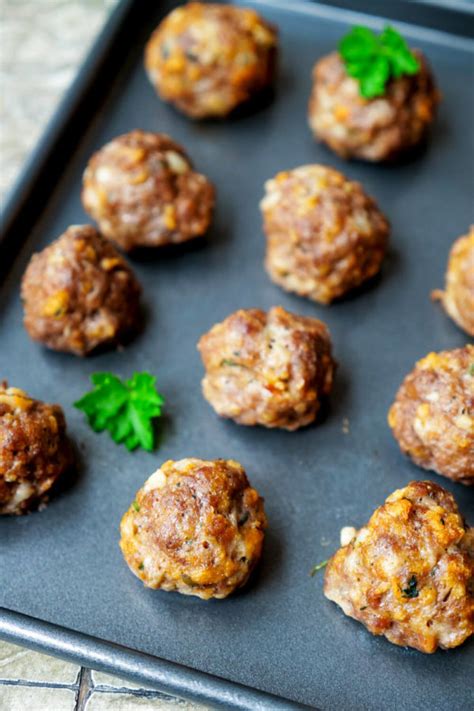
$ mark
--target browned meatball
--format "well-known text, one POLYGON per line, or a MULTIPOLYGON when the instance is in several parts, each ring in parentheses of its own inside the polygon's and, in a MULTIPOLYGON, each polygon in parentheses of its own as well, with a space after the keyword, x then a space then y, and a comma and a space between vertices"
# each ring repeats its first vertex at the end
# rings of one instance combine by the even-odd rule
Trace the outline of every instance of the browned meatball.
POLYGON ((354 289, 379 271, 387 246, 390 226, 373 199, 366 194, 359 183, 350 181, 337 171, 321 165, 308 165, 278 174, 265 184, 266 194, 261 203, 267 242, 265 266, 272 280, 287 290, 326 304, 354 289))
POLYGON ((446 277, 445 292, 437 290, 433 292, 433 298, 440 300, 449 316, 455 321, 457 325, 470 335, 474 337, 474 226, 471 226, 469 234, 461 237, 456 240, 450 252, 446 277))
POLYGON ((201 337, 198 345, 206 372, 202 382, 203 394, 218 414, 244 425, 260 425, 294 430, 315 420, 323 398, 331 391, 335 366, 331 353, 331 343, 328 330, 322 322, 314 318, 297 316, 286 311, 281 307, 274 307, 267 313, 258 309, 238 310, 201 337))
POLYGON ((222 117, 272 83, 274 76, 277 42, 276 29, 268 23, 254 10, 209 3, 190 3, 173 11, 161 22, 146 46, 145 65, 150 80, 161 97, 192 118, 222 117))
POLYGON ((24 325, 30 336, 50 348, 85 356, 99 346, 106 346, 120 343, 135 330, 140 319, 139 299, 141 288, 132 271, 116 249, 91 226, 70 226, 64 234, 38 254, 33 255, 22 280, 22 297, 24 305, 24 325))
POLYGON ((121 548, 126 561, 132 571, 147 587, 197 596, 204 599, 225 597, 246 583, 261 554, 266 524, 263 502, 256 490, 251 488, 244 470, 237 462, 230 460, 204 461, 193 457, 177 461, 167 461, 147 480, 121 522, 121 548))
POLYGON ((326 597, 338 604, 346 614, 363 623, 372 634, 385 636, 393 644, 413 647, 421 652, 432 653, 438 648, 452 648, 460 645, 474 633, 474 530, 465 524, 452 495, 436 484, 426 481, 416 481, 390 495, 384 504, 375 511, 367 524, 358 531, 349 543, 338 550, 327 565, 324 590, 326 597))
POLYGON ((358 158, 371 161, 384 161, 393 159, 413 148, 424 140, 434 119, 440 96, 428 65, 420 51, 414 51, 420 63, 420 71, 413 75, 404 75, 389 82, 384 96, 366 99, 360 95, 358 81, 348 75, 343 61, 338 52, 334 52, 318 61, 313 70, 313 87, 309 105, 309 124, 315 135, 343 158, 358 158))
POLYGON ((190 160, 183 148, 166 135, 135 130, 114 139, 93 155, 84 174, 82 197, 84 208, 98 224, 102 234, 126 251, 139 247, 157 247, 184 242, 205 234, 211 222, 214 205, 214 188, 205 176, 194 171, 190 160))
POLYGON ((388 414, 388 422, 403 452, 411 457, 416 464, 426 469, 431 469, 442 475, 465 484, 474 484, 474 345, 467 345, 463 348, 429 354, 418 362, 412 372, 407 375, 388 414))
POLYGON ((71 447, 66 435, 66 424, 62 409, 57 405, 50 405, 31 398, 23 391, 17 388, 9 387, 5 384, 0 384, 0 514, 24 514, 46 500, 46 495, 57 479, 71 467, 73 459, 71 447))

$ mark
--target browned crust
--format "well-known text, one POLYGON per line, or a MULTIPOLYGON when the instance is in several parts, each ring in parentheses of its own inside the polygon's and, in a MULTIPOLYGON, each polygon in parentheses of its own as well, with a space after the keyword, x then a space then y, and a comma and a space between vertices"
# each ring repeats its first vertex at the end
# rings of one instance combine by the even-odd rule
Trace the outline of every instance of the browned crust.
POLYGON ((436 290, 432 292, 432 298, 440 300, 447 314, 454 320, 456 324, 468 334, 474 337, 474 226, 471 226, 469 234, 459 237, 454 243, 450 252, 446 276, 445 291, 436 290))
POLYGON ((339 549, 326 566, 324 594, 340 606, 346 614, 363 623, 372 634, 383 635, 394 644, 412 647, 422 652, 433 653, 438 647, 449 648, 458 646, 474 633, 474 530, 465 525, 452 495, 432 482, 417 481, 393 493, 374 513, 366 526, 360 529, 349 544, 339 549))
POLYGON ((66 435, 66 423, 62 409, 57 405, 48 404, 31 398, 21 390, 9 387, 5 383, 0 385, 0 514, 23 514, 45 501, 47 494, 57 479, 71 467, 73 460, 72 449, 66 435))
POLYGON ((136 330, 140 320, 140 286, 132 271, 123 258, 109 242, 103 239, 93 227, 85 225, 71 227, 59 238, 40 253, 33 255, 22 280, 21 290, 24 308, 24 325, 31 338, 42 343, 51 349, 68 352, 81 356, 89 353, 98 347, 116 345, 125 340, 136 330))
POLYGON ((214 327, 200 339, 198 346, 206 372, 202 384, 204 396, 219 415, 245 425, 260 425, 294 430, 310 423, 316 418, 322 401, 331 391, 336 362, 332 359, 330 334, 322 322, 314 318, 297 316, 277 306, 266 313, 258 309, 239 310, 214 327))
POLYGON ((208 3, 189 3, 170 13, 155 30, 146 46, 145 57, 145 66, 151 82, 162 99, 175 105, 178 109, 192 118, 223 117, 273 83, 275 71, 277 44, 277 32, 275 27, 265 21, 255 10, 208 3))
POLYGON ((430 354, 418 362, 412 372, 406 376, 389 411, 388 422, 401 449, 420 467, 433 470, 442 475, 464 484, 474 485, 474 346, 468 344, 463 348, 430 354))
POLYGON ((373 199, 365 193, 360 184, 349 180, 337 171, 322 165, 308 165, 280 173, 266 183, 266 194, 261 203, 267 245, 265 261, 266 270, 273 281, 285 289, 326 305, 345 295, 378 273, 385 255, 389 234, 389 224, 373 199))
POLYGON ((266 523, 262 500, 255 489, 251 488, 244 470, 238 463, 231 460, 204 461, 190 458, 178 462, 168 461, 149 479, 136 495, 136 499, 122 520, 120 545, 126 561, 133 573, 149 587, 195 595, 204 599, 225 597, 246 583, 261 554, 266 523))
POLYGON ((366 100, 360 96, 358 82, 347 75, 344 63, 338 52, 333 52, 316 63, 313 70, 313 87, 309 103, 309 124, 316 137, 325 143, 343 158, 357 158, 372 161, 391 161, 423 142, 434 119, 440 98, 433 76, 426 60, 420 50, 413 50, 420 63, 420 71, 414 75, 400 77, 389 82, 384 96, 366 100))
POLYGON ((212 219, 215 200, 215 191, 211 182, 203 175, 193 170, 191 162, 184 149, 167 135, 135 130, 112 140, 92 156, 83 177, 82 201, 85 209, 98 224, 102 234, 127 252, 138 247, 160 247, 184 242, 202 236, 208 229, 212 219))

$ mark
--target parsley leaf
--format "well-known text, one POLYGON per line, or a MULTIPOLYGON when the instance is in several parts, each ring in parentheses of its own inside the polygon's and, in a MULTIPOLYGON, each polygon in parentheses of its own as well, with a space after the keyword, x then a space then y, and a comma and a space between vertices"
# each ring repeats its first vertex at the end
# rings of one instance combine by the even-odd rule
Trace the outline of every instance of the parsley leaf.
POLYGON ((408 581, 406 588, 402 588, 402 592, 405 597, 410 598, 414 598, 418 597, 419 593, 417 586, 417 579, 415 575, 412 575, 408 581))
POLYGON ((328 564, 329 560, 329 559, 316 564, 310 571, 310 576, 313 577, 316 573, 317 572, 322 569, 328 564))
POLYGON ((86 414, 90 426, 96 432, 108 430, 113 440, 118 444, 123 443, 130 452, 140 446, 147 451, 152 451, 155 445, 155 435, 152 421, 161 415, 161 407, 164 403, 164 399, 157 391, 155 386, 156 378, 148 373, 135 373, 131 379, 123 381, 111 373, 102 372, 93 374, 90 379, 95 387, 73 405, 86 414))
POLYGON ((398 78, 404 75, 413 75, 419 71, 420 65, 417 59, 411 51, 403 37, 392 27, 386 26, 381 35, 377 36, 373 31, 366 27, 356 26, 342 39, 339 45, 339 52, 345 64, 348 75, 358 80, 360 93, 363 97, 368 99, 384 95, 387 83, 390 78, 398 78))
POLYGON ((471 376, 474 376, 474 363, 471 363, 469 367, 468 372, 471 376))

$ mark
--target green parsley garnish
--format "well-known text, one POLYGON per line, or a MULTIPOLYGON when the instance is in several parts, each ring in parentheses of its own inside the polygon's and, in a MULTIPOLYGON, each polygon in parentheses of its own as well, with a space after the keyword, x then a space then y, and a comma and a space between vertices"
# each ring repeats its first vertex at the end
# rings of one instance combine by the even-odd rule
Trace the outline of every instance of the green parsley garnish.
POLYGON ((316 564, 310 571, 310 576, 313 577, 316 573, 317 572, 322 569, 328 564, 329 560, 329 559, 316 564))
POLYGON ((417 579, 415 575, 412 575, 408 581, 407 587, 402 589, 403 595, 408 598, 414 598, 418 597, 419 593, 417 586, 417 579))
POLYGON ((93 374, 91 378, 94 388, 73 405, 84 412, 92 429, 96 432, 108 430, 113 440, 117 443, 123 443, 130 452, 140 446, 147 451, 152 451, 155 445, 155 436, 152 420, 160 416, 164 399, 157 391, 155 386, 156 378, 146 372, 134 374, 132 378, 123 382, 116 376, 111 373, 102 372, 93 374))
POLYGON ((392 78, 398 78, 403 75, 412 75, 417 73, 420 68, 419 62, 408 46, 403 37, 392 27, 387 25, 379 37, 369 28, 361 26, 356 26, 342 39, 339 45, 339 52, 345 64, 347 72, 350 76, 358 80, 360 95, 368 99, 384 95, 387 82, 392 78))
POLYGON ((469 375, 474 376, 474 363, 471 363, 468 370, 469 375))
POLYGON ((140 510, 140 507, 137 501, 135 499, 132 503, 132 508, 137 512, 141 511, 140 510))

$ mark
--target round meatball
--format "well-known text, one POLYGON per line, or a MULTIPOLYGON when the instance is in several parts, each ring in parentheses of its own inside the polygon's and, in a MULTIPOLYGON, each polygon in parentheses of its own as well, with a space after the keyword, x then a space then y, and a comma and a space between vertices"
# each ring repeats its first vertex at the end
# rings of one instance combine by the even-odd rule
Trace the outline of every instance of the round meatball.
POLYGON ((313 70, 313 85, 309 106, 309 124, 316 137, 322 141, 343 158, 356 158, 372 161, 383 161, 392 160, 423 142, 434 119, 440 96, 428 65, 420 51, 414 51, 421 67, 416 75, 404 75, 388 83, 385 95, 366 100, 360 94, 358 81, 347 74, 345 65, 339 53, 334 52, 318 61, 313 70))
POLYGON ((469 234, 456 240, 450 252, 446 277, 445 291, 435 290, 432 297, 441 301, 444 308, 450 317, 455 321, 457 325, 474 338, 474 226, 471 226, 469 234))
POLYGON ((84 174, 82 197, 84 208, 98 224, 102 234, 126 251, 139 247, 158 247, 185 242, 205 234, 211 222, 214 206, 214 188, 205 176, 194 171, 190 160, 183 148, 166 135, 135 130, 114 139, 93 155, 84 174))
POLYGON ((388 414, 388 422, 401 449, 419 466, 465 484, 474 484, 474 345, 467 345, 463 348, 429 354, 417 363, 414 369, 405 379, 388 414))
POLYGON ((270 278, 285 289, 327 305, 361 284, 379 271, 387 246, 390 226, 373 199, 366 194, 359 183, 350 181, 337 171, 320 165, 308 165, 278 174, 265 184, 266 194, 261 203, 267 243, 265 266, 270 278))
POLYGON ((0 387, 0 514, 24 514, 46 500, 46 495, 57 479, 71 467, 73 462, 72 449, 66 435, 66 424, 62 409, 57 405, 47 404, 31 398, 23 391, 3 383, 0 387))
POLYGON ((224 598, 246 583, 261 554, 266 524, 263 501, 256 490, 251 488, 244 470, 239 463, 231 460, 204 461, 196 458, 188 458, 178 461, 167 461, 146 481, 122 519, 120 545, 126 561, 131 570, 147 587, 197 596, 203 599, 224 598))
POLYGON ((258 309, 239 310, 214 327, 200 339, 198 346, 206 372, 202 385, 204 396, 218 414, 244 425, 260 425, 294 430, 314 421, 320 408, 321 401, 332 389, 335 363, 332 357, 330 335, 325 325, 317 319, 297 316, 286 311, 281 307, 274 307, 267 313, 258 309))
POLYGON ((161 23, 151 37, 146 47, 145 66, 151 82, 162 99, 171 103, 191 118, 223 117, 270 85, 274 79, 277 42, 276 29, 268 23, 254 10, 209 3, 190 3, 172 11, 161 23))
POLYGON ((413 481, 405 488, 395 491, 373 514, 368 523, 359 530, 348 544, 340 548, 330 560, 326 568, 324 590, 326 597, 340 606, 345 614, 361 622, 372 634, 385 636, 393 644, 412 647, 424 653, 433 653, 439 647, 446 649, 459 646, 474 633, 474 529, 466 526, 452 495, 436 484, 426 481, 413 481))
POLYGON ((32 256, 22 281, 22 297, 24 305, 24 325, 32 339, 39 341, 51 349, 68 352, 82 356, 88 354, 96 348, 120 343, 135 330, 140 320, 140 286, 133 273, 122 257, 110 243, 102 238, 93 226, 84 225, 70 227, 55 241, 41 252, 32 256))

